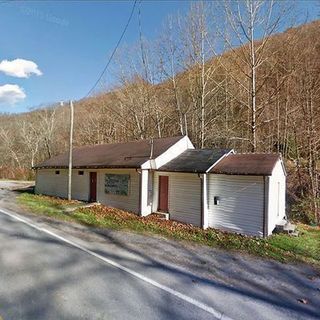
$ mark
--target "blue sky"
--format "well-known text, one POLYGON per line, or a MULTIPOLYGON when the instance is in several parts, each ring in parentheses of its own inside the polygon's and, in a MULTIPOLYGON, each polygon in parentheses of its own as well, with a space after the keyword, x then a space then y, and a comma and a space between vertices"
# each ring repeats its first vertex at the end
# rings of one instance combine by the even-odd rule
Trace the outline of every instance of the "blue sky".
MULTIPOLYGON (((18 58, 35 62, 43 75, 38 75, 31 72, 28 78, 17 78, 0 71, 0 86, 7 84, 16 85, 23 89, 26 96, 21 102, 10 105, 6 103, 0 104, 0 112, 23 112, 32 107, 57 101, 72 99, 78 99, 84 96, 94 83, 105 64, 121 33, 130 13, 133 1, 22 1, 4 2, 0 0, 0 29, 1 35, 0 62, 4 60, 13 60, 18 58)), ((145 37, 151 39, 157 35, 165 18, 169 14, 187 11, 190 1, 174 1, 164 0, 153 1, 141 1, 141 14, 143 33, 145 37)), ((137 11, 136 11, 124 39, 123 44, 134 44, 139 37, 137 11)), ((316 19, 319 8, 316 1, 302 1, 299 5, 302 11, 309 10, 309 20, 316 19)))

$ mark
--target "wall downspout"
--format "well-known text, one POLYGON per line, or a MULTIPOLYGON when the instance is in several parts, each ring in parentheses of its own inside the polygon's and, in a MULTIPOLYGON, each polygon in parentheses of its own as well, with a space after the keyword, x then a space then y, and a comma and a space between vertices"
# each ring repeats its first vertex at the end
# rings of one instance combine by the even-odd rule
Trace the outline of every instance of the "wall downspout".
POLYGON ((139 204, 138 208, 140 217, 141 215, 141 211, 142 207, 141 198, 142 194, 141 190, 142 186, 142 174, 141 170, 137 169, 135 170, 138 172, 139 176, 139 204))
POLYGON ((208 214, 208 183, 207 178, 208 180, 208 174, 206 173, 204 174, 203 175, 203 208, 204 206, 203 213, 203 226, 202 224, 203 229, 207 229, 209 227, 208 214))
POLYGON ((264 238, 268 237, 269 232, 268 228, 269 224, 269 217, 268 213, 269 209, 269 178, 268 176, 264 176, 264 205, 263 224, 263 236, 264 238))
POLYGON ((203 194, 204 192, 203 191, 204 187, 203 189, 203 176, 199 175, 198 175, 200 179, 200 186, 201 184, 200 188, 201 204, 200 208, 201 212, 201 219, 200 223, 202 229, 203 228, 204 222, 204 211, 203 194))
POLYGON ((200 176, 201 186, 201 228, 203 229, 207 229, 208 227, 208 212, 207 189, 207 174, 205 173, 200 176))

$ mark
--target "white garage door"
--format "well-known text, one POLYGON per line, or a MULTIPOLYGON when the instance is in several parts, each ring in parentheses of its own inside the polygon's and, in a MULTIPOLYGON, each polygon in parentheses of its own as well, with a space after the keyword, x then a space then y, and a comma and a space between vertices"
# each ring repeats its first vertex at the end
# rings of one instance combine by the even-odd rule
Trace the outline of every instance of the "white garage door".
POLYGON ((170 219, 192 224, 197 226, 201 226, 201 181, 197 174, 170 173, 169 178, 169 207, 170 219))
POLYGON ((246 176, 226 175, 210 174, 208 181, 208 199, 209 227, 255 236, 263 236, 264 188, 264 182, 263 177, 257 176, 246 176))

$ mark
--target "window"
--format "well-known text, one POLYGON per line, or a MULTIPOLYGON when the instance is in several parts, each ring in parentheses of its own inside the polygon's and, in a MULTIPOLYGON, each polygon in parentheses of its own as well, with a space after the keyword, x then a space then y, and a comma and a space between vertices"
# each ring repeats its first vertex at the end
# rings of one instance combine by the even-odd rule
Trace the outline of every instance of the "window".
POLYGON ((128 174, 105 174, 105 193, 108 194, 121 195, 128 196, 129 194, 129 189, 130 175, 128 174))
POLYGON ((84 171, 78 171, 78 175, 84 175, 84 171))
POLYGON ((56 175, 59 175, 60 173, 59 169, 58 171, 57 169, 55 172, 56 175))

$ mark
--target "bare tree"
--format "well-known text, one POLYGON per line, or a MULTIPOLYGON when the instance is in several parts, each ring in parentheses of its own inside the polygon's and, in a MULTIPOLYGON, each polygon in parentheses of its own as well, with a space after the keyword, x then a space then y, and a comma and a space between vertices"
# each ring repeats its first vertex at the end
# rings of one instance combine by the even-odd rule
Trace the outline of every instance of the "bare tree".
MULTIPOLYGON (((276 52, 271 53, 268 47, 271 35, 278 31, 282 24, 283 19, 288 18, 288 3, 271 0, 250 0, 238 1, 225 0, 222 8, 219 3, 216 9, 219 15, 223 10, 227 23, 224 30, 217 30, 225 43, 226 49, 231 51, 229 58, 232 62, 233 70, 227 69, 232 75, 233 80, 239 85, 240 92, 244 92, 244 97, 247 96, 248 103, 243 105, 248 107, 250 138, 251 149, 253 152, 257 150, 257 129, 259 125, 258 119, 263 112, 266 105, 258 96, 262 88, 265 84, 265 80, 268 76, 267 74, 262 80, 259 71, 271 58, 276 52)), ((227 65, 223 64, 224 68, 227 65)), ((246 99, 241 98, 242 101, 246 99)))
POLYGON ((38 153, 41 140, 41 133, 36 123, 34 123, 31 117, 26 118, 28 119, 24 119, 18 122, 19 129, 19 135, 22 142, 26 150, 26 155, 30 160, 30 164, 32 168, 35 164, 35 161, 37 153, 38 153))
POLYGON ((12 164, 16 164, 20 170, 22 167, 22 155, 18 152, 23 150, 19 150, 19 146, 14 135, 14 131, 9 129, 0 128, 0 139, 2 147, 4 154, 8 156, 9 159, 12 164))
POLYGON ((56 120, 56 108, 44 108, 38 113, 40 130, 41 132, 42 140, 44 144, 47 153, 47 157, 49 158, 53 155, 52 150, 53 140, 57 125, 56 120))
POLYGON ((185 52, 184 60, 185 68, 188 69, 188 94, 190 99, 192 115, 191 125, 195 131, 196 141, 200 148, 205 147, 209 125, 213 123, 216 119, 217 114, 216 110, 217 106, 214 99, 215 95, 219 90, 219 86, 212 80, 217 69, 217 64, 211 63, 216 51, 212 49, 214 45, 215 40, 212 36, 211 27, 209 21, 208 12, 209 8, 207 2, 201 2, 192 3, 189 14, 186 17, 180 31, 185 52))

